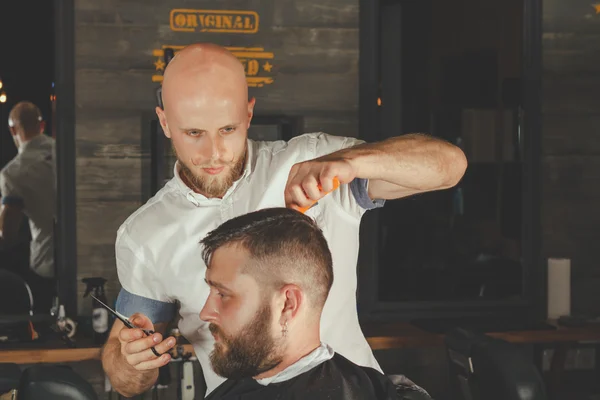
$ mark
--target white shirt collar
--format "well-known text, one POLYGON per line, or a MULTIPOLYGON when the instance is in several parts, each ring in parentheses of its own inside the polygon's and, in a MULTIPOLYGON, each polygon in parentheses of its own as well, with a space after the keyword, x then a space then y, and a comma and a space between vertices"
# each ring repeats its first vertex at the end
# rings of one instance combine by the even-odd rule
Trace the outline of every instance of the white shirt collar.
POLYGON ((256 380, 260 385, 267 386, 268 384, 286 381, 302 374, 310 370, 333 357, 334 353, 333 349, 328 345, 322 342, 321 345, 310 353, 299 360, 295 363, 271 377, 256 380))
MULTIPOLYGON (((180 167, 179 161, 175 161, 173 175, 177 186, 188 200, 197 206, 204 206, 217 205, 221 203, 222 199, 216 198, 209 198, 199 193, 194 192, 191 188, 186 185, 181 178, 179 173, 180 167)), ((237 186, 251 174, 252 170, 254 152, 253 151, 253 142, 249 139, 247 139, 247 155, 244 170, 241 177, 232 184, 223 197, 223 199, 227 198, 235 190, 237 186)))

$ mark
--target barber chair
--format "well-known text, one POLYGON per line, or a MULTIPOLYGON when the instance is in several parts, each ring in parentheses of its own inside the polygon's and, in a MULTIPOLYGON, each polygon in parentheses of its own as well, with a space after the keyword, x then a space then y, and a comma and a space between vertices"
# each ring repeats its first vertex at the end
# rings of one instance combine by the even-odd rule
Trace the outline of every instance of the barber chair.
POLYGON ((29 286, 21 277, 14 273, 0 268, 0 336, 4 337, 6 342, 26 342, 32 340, 32 333, 29 319, 33 312, 33 297, 29 286))
POLYGON ((0 395, 6 393, 10 392, 17 389, 18 387, 21 374, 21 371, 18 365, 13 363, 0 363, 0 395))
POLYGON ((426 391, 407 378, 403 375, 389 375, 388 377, 396 387, 396 389, 398 396, 398 400, 433 400, 426 391))
POLYGON ((70 368, 65 366, 51 365, 35 365, 26 369, 21 376, 18 388, 17 399, 20 400, 99 400, 90 383, 77 374, 70 368))
POLYGON ((454 400, 548 400, 543 379, 533 362, 525 357, 516 346, 510 343, 481 334, 457 328, 447 334, 445 341, 449 362, 450 384, 454 400))
POLYGON ((33 312, 33 297, 29 286, 22 277, 8 270, 0 268, 0 315, 27 315, 33 312))

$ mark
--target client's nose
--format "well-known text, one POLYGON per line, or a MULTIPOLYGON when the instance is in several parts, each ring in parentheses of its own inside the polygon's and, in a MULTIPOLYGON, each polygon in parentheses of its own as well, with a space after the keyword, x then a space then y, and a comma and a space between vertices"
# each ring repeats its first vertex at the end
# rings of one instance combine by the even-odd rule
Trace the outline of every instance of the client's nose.
POLYGON ((200 313, 200 319, 206 322, 212 322, 216 320, 219 314, 217 309, 214 305, 212 299, 213 296, 209 295, 209 296, 205 304, 200 313))

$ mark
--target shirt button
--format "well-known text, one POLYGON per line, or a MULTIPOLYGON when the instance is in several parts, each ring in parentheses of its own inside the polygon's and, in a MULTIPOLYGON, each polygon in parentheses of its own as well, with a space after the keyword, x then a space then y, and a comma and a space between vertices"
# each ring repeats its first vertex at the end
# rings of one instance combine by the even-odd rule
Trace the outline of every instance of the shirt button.
POLYGON ((191 202, 197 207, 199 206, 199 202, 195 199, 192 193, 188 193, 186 197, 191 202))

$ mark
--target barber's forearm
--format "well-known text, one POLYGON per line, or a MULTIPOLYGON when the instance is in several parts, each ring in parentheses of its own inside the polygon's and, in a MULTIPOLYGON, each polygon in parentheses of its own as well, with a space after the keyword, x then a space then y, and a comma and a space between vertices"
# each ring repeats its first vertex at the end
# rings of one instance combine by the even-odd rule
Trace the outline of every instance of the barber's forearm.
POLYGON ((458 183, 464 174, 467 164, 465 155, 459 148, 445 141, 421 134, 411 134, 391 138, 380 142, 364 144, 352 148, 341 150, 338 154, 342 156, 353 165, 357 177, 370 180, 369 193, 373 198, 383 198, 392 199, 415 193, 452 187, 458 183))
POLYGON ((139 371, 127 363, 121 352, 120 343, 118 339, 114 338, 110 338, 106 343, 103 348, 101 357, 103 368, 115 390, 125 397, 132 397, 148 391, 154 384, 158 377, 158 369, 146 371, 139 371))

